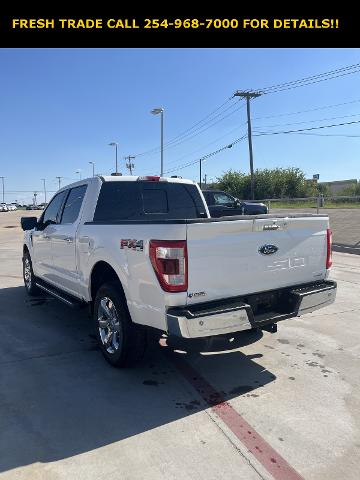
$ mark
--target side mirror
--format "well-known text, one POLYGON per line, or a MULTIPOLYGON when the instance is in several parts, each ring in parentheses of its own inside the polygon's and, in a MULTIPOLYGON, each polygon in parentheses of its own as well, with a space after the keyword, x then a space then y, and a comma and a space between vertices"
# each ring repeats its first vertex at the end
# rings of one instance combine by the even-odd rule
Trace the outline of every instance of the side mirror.
POLYGON ((241 203, 239 199, 236 198, 234 203, 235 205, 235 207, 240 207, 241 203))
POLYGON ((22 230, 26 231, 27 230, 31 230, 37 226, 37 217, 21 217, 21 224, 22 230))

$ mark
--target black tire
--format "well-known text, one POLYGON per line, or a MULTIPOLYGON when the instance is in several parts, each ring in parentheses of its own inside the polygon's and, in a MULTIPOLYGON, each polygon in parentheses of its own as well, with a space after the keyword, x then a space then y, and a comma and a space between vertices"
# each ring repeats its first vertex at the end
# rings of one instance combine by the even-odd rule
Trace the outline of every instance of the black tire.
POLYGON ((119 286, 115 282, 103 284, 99 289, 94 302, 93 315, 93 323, 96 337, 103 355, 108 362, 113 366, 119 368, 132 366, 140 360, 144 353, 146 348, 146 332, 144 327, 134 324, 131 319, 123 292, 119 286), (104 326, 106 322, 108 326, 104 326))
POLYGON ((37 296, 41 294, 40 289, 36 285, 36 278, 33 272, 32 264, 30 255, 28 251, 25 251, 23 257, 23 276, 25 288, 27 292, 30 296, 37 296))

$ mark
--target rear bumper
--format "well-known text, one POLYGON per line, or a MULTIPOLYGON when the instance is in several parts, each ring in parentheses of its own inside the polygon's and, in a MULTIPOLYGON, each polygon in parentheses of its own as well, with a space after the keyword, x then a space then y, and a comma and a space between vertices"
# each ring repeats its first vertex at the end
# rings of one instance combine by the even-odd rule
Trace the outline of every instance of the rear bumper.
POLYGON ((336 282, 327 280, 278 290, 263 292, 251 295, 181 307, 172 307, 168 309, 167 314, 168 334, 187 338, 195 338, 227 334, 255 328, 262 328, 269 324, 308 313, 329 305, 335 301, 337 286, 336 282))

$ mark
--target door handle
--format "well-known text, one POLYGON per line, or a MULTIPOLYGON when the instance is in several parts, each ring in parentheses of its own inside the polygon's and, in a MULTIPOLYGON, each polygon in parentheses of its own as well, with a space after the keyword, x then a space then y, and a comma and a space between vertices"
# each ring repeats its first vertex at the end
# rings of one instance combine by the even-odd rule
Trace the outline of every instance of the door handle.
POLYGON ((43 239, 50 240, 50 236, 49 236, 45 234, 43 235, 43 239))
POLYGON ((71 237, 66 237, 64 240, 69 243, 72 243, 73 242, 73 238, 71 237))

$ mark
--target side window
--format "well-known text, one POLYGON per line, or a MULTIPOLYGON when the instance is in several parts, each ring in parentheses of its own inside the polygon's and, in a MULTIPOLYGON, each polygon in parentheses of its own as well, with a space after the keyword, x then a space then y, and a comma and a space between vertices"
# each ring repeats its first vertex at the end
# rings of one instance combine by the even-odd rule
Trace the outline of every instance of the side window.
POLYGON ((138 219, 142 208, 139 187, 140 182, 134 181, 130 182, 120 181, 115 181, 111 182, 106 182, 102 185, 94 215, 94 221, 118 221, 130 219, 138 219))
POLYGON ((76 187, 70 190, 70 192, 66 200, 63 211, 61 220, 60 224, 69 224, 73 223, 77 220, 85 194, 87 186, 83 184, 82 186, 76 187))
POLYGON ((229 196, 223 193, 214 193, 214 198, 216 206, 217 205, 224 205, 233 204, 234 202, 234 200, 229 196))
POLYGON ((50 224, 54 224, 58 223, 58 215, 60 211, 64 199, 67 193, 67 191, 63 191, 58 194, 52 199, 44 212, 41 222, 44 228, 48 225, 50 224))

